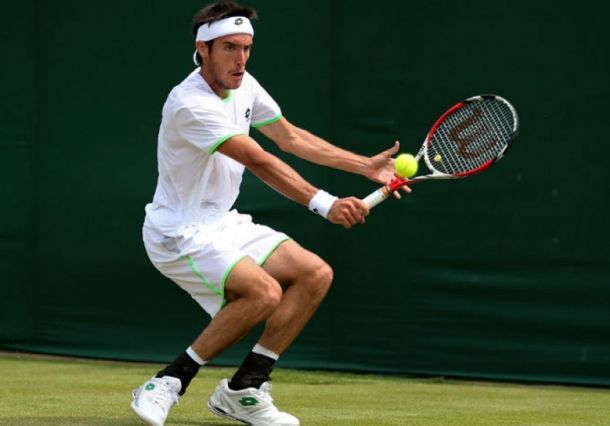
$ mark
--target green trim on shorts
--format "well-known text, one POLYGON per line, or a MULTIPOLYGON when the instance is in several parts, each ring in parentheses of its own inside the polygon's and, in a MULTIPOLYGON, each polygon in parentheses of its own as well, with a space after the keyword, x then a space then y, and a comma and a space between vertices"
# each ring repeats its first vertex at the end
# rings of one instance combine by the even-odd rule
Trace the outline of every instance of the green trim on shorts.
POLYGON ((248 256, 246 255, 243 256, 237 259, 229 265, 229 266, 225 271, 222 277, 221 282, 221 286, 224 293, 224 288, 226 280, 228 277, 229 273, 233 270, 237 263, 246 257, 248 256))
POLYGON ((232 137, 238 135, 243 135, 246 133, 242 132, 235 132, 224 136, 213 144, 208 150, 208 154, 210 155, 214 153, 221 144, 225 142, 232 137))
POLYGON ((211 284, 201 273, 197 268, 193 259, 192 256, 188 255, 183 257, 188 263, 190 267, 192 272, 196 275, 209 290, 215 294, 221 296, 224 302, 224 287, 222 284, 221 289, 218 289, 211 284))
POLYGON ((222 309, 226 303, 225 296, 224 298, 224 293, 225 283, 227 279, 229 274, 234 268, 237 264, 239 262, 246 257, 248 256, 245 255, 237 259, 229 265, 229 266, 225 271, 222 277, 220 285, 221 287, 222 294, 222 298, 220 308, 222 309))
POLYGON ((291 240, 290 236, 285 238, 277 242, 268 252, 258 263, 259 266, 263 266, 264 264, 273 253, 279 246, 281 244, 286 241, 291 240))
POLYGON ((262 122, 256 123, 252 123, 251 126, 255 128, 257 128, 265 126, 269 124, 271 124, 278 121, 282 118, 282 115, 281 114, 276 116, 271 119, 262 122))

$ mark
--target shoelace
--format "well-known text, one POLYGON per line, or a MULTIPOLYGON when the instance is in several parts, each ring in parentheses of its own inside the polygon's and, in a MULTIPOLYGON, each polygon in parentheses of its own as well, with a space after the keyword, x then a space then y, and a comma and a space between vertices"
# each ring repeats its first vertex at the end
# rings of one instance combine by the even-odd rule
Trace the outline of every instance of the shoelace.
POLYGON ((153 403, 160 405, 165 409, 169 409, 173 404, 179 404, 179 397, 171 387, 166 383, 162 381, 157 381, 158 386, 162 388, 160 392, 155 392, 154 394, 153 403))
POLYGON ((274 401, 270 393, 272 385, 268 382, 264 382, 260 387, 259 389, 256 389, 256 393, 258 394, 260 398, 270 403, 274 401))

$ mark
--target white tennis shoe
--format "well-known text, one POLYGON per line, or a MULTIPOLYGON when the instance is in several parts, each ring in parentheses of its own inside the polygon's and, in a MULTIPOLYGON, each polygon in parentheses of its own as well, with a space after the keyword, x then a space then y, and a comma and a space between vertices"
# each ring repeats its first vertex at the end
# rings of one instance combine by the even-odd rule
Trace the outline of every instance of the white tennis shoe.
POLYGON ((152 378, 133 391, 133 399, 131 406, 135 413, 143 420, 150 425, 155 426, 163 426, 172 406, 179 402, 179 394, 181 387, 181 381, 177 378, 169 376, 165 376, 161 378, 152 378))
POLYGON ((229 418, 243 422, 253 426, 299 426, 300 422, 297 418, 287 413, 279 411, 273 403, 273 400, 270 394, 271 384, 268 382, 263 383, 259 389, 251 388, 235 391, 228 388, 228 379, 223 379, 218 385, 208 402, 208 407, 210 411, 220 416, 229 418))

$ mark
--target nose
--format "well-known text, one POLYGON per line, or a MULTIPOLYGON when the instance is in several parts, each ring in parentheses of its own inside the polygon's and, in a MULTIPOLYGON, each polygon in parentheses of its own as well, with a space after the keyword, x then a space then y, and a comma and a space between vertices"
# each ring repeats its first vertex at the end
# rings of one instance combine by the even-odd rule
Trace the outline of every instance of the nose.
POLYGON ((238 65, 245 65, 248 60, 249 55, 247 50, 245 49, 239 49, 238 51, 236 60, 238 65))

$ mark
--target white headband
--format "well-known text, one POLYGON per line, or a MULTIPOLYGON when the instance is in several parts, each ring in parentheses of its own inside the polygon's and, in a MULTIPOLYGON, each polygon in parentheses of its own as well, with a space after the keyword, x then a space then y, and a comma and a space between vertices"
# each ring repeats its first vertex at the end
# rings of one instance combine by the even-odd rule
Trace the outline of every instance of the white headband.
MULTIPOLYGON (((238 16, 236 17, 231 17, 219 20, 209 24, 203 24, 198 29, 196 37, 196 41, 202 41, 206 42, 223 36, 235 34, 246 34, 252 36, 255 34, 249 18, 238 16)), ((196 65, 200 65, 197 61, 197 51, 195 51, 193 55, 193 61, 196 65)))
POLYGON ((253 37, 254 31, 249 18, 238 16, 236 17, 230 17, 208 24, 201 25, 198 29, 196 37, 196 41, 202 41, 206 42, 224 36, 234 34, 247 34, 253 37))

